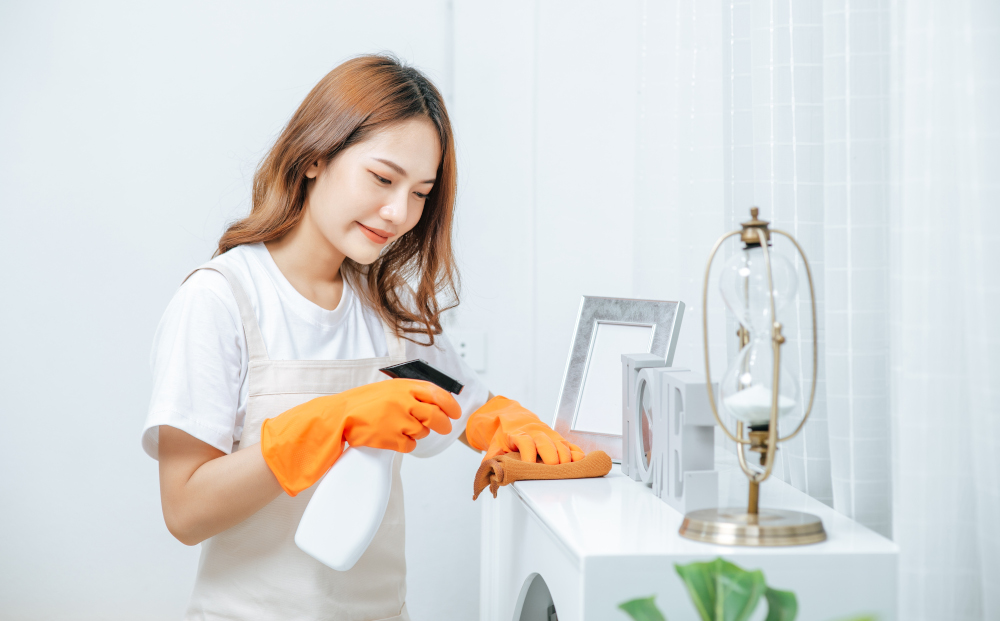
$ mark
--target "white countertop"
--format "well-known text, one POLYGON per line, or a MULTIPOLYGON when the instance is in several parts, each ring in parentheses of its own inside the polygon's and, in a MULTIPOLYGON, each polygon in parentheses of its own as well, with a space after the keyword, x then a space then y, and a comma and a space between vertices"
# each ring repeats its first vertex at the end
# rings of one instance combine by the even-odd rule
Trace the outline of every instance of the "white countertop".
MULTIPOLYGON (((602 478, 550 481, 520 481, 510 486, 534 515, 572 557, 582 560, 588 557, 662 555, 673 556, 718 556, 737 557, 744 554, 760 554, 761 548, 711 545, 686 539, 677 534, 684 516, 653 494, 651 489, 622 474, 616 463, 609 474, 602 478)), ((898 554, 898 548, 893 542, 838 513, 831 508, 773 477, 761 484, 760 507, 791 509, 812 513, 822 518, 828 537, 826 541, 805 546, 768 547, 768 554, 898 554)), ((717 460, 716 468, 719 472, 720 507, 742 507, 746 505, 749 483, 735 462, 735 456, 726 453, 717 460)))

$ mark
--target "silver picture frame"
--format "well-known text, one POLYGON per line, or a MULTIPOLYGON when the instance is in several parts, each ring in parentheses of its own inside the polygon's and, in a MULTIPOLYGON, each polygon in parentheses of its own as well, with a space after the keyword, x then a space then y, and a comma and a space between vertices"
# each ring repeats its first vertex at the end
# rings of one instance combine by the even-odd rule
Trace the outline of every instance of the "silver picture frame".
POLYGON ((663 357, 666 365, 671 366, 685 306, 683 302, 582 296, 572 345, 565 370, 553 427, 558 433, 587 452, 600 449, 610 456, 613 461, 620 462, 622 446, 621 433, 621 383, 620 354, 649 353, 663 357), (632 331, 628 346, 624 344, 616 348, 615 342, 604 339, 601 345, 602 358, 600 362, 602 373, 591 376, 590 371, 600 328, 604 326, 647 327, 652 329, 643 351, 617 351, 617 349, 633 349, 637 335, 645 340, 644 333, 632 331), (602 407, 598 415, 608 417, 600 426, 602 432, 581 429, 577 423, 584 394, 587 388, 589 394, 598 389, 608 400, 611 390, 617 397, 617 408, 602 407), (612 364, 616 367, 613 373, 606 372, 612 364), (614 354, 613 362, 608 354, 614 354), (596 388, 590 382, 597 382, 596 388))

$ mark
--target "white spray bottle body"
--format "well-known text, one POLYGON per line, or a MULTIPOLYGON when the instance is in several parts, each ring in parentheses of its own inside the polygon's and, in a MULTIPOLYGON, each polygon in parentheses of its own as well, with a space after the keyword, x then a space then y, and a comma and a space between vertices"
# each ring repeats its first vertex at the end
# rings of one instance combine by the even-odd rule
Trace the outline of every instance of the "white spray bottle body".
MULTIPOLYGON (((300 521, 294 540, 299 548, 325 565, 339 571, 346 571, 352 568, 369 546, 382 522, 390 498, 395 451, 361 446, 347 448, 337 461, 318 483, 300 521)), ((431 434, 417 442, 417 446, 409 455, 424 458, 439 454, 461 433, 457 428, 447 435, 431 434)))
POLYGON ((319 482, 303 514, 295 535, 295 543, 302 550, 325 565, 339 571, 346 571, 352 568, 370 544, 380 526, 389 502, 392 480, 392 465, 396 451, 361 446, 347 448, 335 464, 319 482))

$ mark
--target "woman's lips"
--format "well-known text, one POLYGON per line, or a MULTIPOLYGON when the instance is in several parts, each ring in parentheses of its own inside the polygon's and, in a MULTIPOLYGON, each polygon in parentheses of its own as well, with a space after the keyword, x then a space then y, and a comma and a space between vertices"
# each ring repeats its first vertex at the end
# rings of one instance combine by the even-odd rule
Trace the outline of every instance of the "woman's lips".
POLYGON ((358 224, 364 234, 372 241, 379 244, 383 244, 386 243, 391 235, 384 231, 380 233, 386 233, 386 235, 382 235, 374 230, 359 223, 358 224))

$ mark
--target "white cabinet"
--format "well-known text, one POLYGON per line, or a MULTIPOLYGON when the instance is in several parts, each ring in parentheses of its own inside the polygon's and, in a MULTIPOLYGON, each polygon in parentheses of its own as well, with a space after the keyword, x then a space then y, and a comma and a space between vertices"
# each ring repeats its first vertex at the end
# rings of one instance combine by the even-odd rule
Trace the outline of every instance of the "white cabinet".
MULTIPOLYGON (((747 569, 763 569, 769 586, 796 592, 799 604, 798 621, 828 621, 859 613, 876 613, 881 621, 895 620, 898 550, 895 544, 775 478, 761 485, 761 507, 804 510, 821 516, 829 538, 824 542, 807 546, 758 548, 716 546, 687 540, 676 534, 684 516, 651 494, 651 489, 621 474, 616 464, 608 476, 598 479, 520 482, 500 489, 497 500, 486 494, 483 503, 481 606, 481 621, 548 621, 546 592, 538 578, 544 581, 560 621, 628 620, 617 604, 634 598, 656 595, 658 605, 670 621, 695 621, 699 618, 673 564, 710 560, 721 556, 747 569)), ((747 497, 747 481, 727 453, 718 463, 720 506, 743 506, 747 497)))

